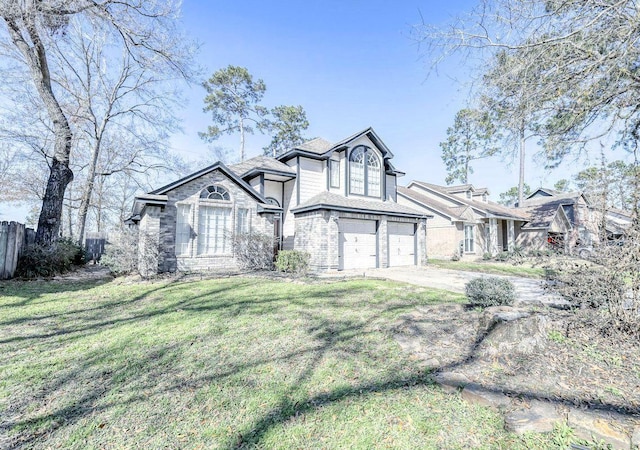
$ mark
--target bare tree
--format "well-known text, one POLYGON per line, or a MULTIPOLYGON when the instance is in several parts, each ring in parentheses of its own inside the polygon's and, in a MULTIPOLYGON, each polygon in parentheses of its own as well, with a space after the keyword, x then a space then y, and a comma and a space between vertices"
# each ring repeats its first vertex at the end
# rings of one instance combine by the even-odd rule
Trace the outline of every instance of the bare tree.
MULTIPOLYGON (((85 154, 86 166, 83 171, 82 193, 78 204, 77 237, 79 244, 83 242, 88 214, 97 177, 102 183, 104 177, 119 171, 138 166, 140 171, 151 170, 170 159, 165 155, 168 151, 166 134, 177 130, 177 119, 173 112, 179 109, 178 94, 153 65, 139 66, 126 49, 112 47, 109 43, 113 41, 112 30, 95 23, 82 24, 75 21, 67 27, 68 38, 64 47, 54 46, 51 52, 51 59, 55 59, 60 70, 55 79, 68 100, 64 107, 72 121, 74 130, 80 139, 76 154, 85 154), (88 34, 92 36, 91 42, 82 37, 88 34)), ((98 227, 101 223, 101 215, 97 214, 98 227)))
MULTIPOLYGON (((435 68, 443 59, 455 54, 468 60, 480 61, 483 65, 475 67, 480 75, 487 73, 486 63, 501 53, 505 55, 512 72, 534 82, 533 87, 519 91, 524 93, 527 107, 536 112, 535 133, 540 137, 544 147, 544 156, 551 165, 556 164, 569 154, 582 151, 587 143, 605 136, 613 136, 620 145, 637 144, 640 125, 640 108, 637 101, 640 91, 640 48, 637 44, 637 31, 640 26, 640 13, 634 0, 591 2, 572 0, 564 1, 522 0, 482 0, 478 7, 466 14, 458 16, 445 27, 423 24, 415 28, 415 35, 424 45, 424 50, 431 56, 435 68)), ((514 77, 501 89, 517 91, 522 85, 522 78, 514 77)), ((497 66, 491 63, 489 73, 497 66)))
MULTIPOLYGON (((155 1, 141 2, 129 0, 74 0, 63 2, 56 0, 1 0, 0 5, 0 17, 4 26, 0 38, 3 56, 10 56, 28 69, 29 80, 37 93, 40 102, 47 112, 54 140, 48 179, 39 219, 36 241, 42 243, 52 242, 59 234, 63 207, 64 193, 73 176, 70 166, 73 133, 69 120, 61 102, 61 95, 52 82, 52 76, 60 70, 50 59, 51 48, 64 44, 67 39, 66 31, 70 23, 76 21, 98 23, 113 30, 118 42, 138 65, 145 67, 151 64, 163 64, 166 71, 188 77, 188 64, 190 53, 181 34, 175 28, 175 19, 180 4, 172 1, 161 2, 155 1)), ((92 36, 84 36, 89 41, 92 36)))

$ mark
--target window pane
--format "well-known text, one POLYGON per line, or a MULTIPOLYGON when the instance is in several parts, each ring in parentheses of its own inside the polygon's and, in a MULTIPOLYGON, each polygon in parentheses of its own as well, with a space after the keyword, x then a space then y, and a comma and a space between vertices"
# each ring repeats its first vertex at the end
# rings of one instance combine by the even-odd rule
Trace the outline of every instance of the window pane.
POLYGON ((236 233, 240 234, 244 234, 249 232, 248 214, 248 210, 244 208, 240 208, 237 213, 236 228, 236 233))
POLYGON ((230 224, 231 210, 228 208, 219 208, 201 205, 199 214, 198 251, 198 255, 203 255, 226 254, 230 252, 230 224))
POLYGON ((465 230, 464 251, 469 253, 474 252, 474 230, 472 225, 465 225, 464 232, 465 230))
POLYGON ((340 165, 339 161, 331 160, 329 161, 330 179, 330 186, 333 187, 340 187, 340 165))
POLYGON ((191 205, 177 205, 176 230, 176 242, 175 249, 176 255, 183 255, 188 254, 188 247, 191 237, 190 215, 191 211, 191 205))
POLYGON ((379 160, 375 154, 369 152, 367 159, 367 195, 370 196, 379 197, 380 193, 381 173, 379 160))
POLYGON ((364 174, 365 168, 364 153, 364 149, 358 149, 353 151, 350 157, 349 171, 350 189, 350 193, 360 194, 364 195, 364 174))

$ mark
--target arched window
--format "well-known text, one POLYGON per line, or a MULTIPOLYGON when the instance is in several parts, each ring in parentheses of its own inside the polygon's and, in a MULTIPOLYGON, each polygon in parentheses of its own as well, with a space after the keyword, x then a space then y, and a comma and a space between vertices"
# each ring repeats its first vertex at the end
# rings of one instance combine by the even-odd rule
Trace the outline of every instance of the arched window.
POLYGON ((207 201, 213 200, 216 201, 230 201, 230 196, 228 191, 224 187, 217 185, 212 185, 203 190, 200 195, 200 199, 205 201, 200 204, 198 210, 198 222, 197 255, 218 255, 231 253, 232 209, 227 205, 223 204, 219 206, 207 201))
POLYGON ((280 203, 275 198, 271 197, 267 197, 266 199, 266 203, 270 205, 274 205, 275 206, 280 207, 280 203))
POLYGON ((219 200, 228 201, 230 200, 230 196, 228 192, 224 187, 217 185, 209 186, 201 192, 200 197, 202 199, 219 200))
POLYGON ((380 197, 381 189, 381 163, 377 154, 369 148, 364 146, 357 146, 351 153, 349 159, 349 167, 350 193, 374 197, 380 197))

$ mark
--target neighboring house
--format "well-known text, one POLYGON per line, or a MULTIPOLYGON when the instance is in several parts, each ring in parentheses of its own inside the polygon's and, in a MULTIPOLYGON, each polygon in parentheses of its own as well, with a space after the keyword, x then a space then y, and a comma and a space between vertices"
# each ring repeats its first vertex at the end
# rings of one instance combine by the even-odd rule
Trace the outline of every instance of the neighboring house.
POLYGON ((633 221, 633 214, 627 211, 620 210, 615 208, 609 208, 605 214, 605 228, 607 236, 607 239, 618 239, 622 238, 628 229, 631 228, 633 221))
POLYGON ((516 243, 516 237, 525 220, 519 212, 490 201, 488 189, 484 188, 475 188, 470 184, 454 186, 442 186, 419 181, 412 181, 408 186, 398 188, 398 203, 419 209, 433 216, 427 223, 427 252, 429 257, 440 258, 449 258, 455 255, 471 258, 478 258, 487 253, 492 255, 513 249, 516 243))
POLYGON ((516 209, 528 218, 527 224, 523 226, 517 243, 529 248, 544 249, 550 245, 570 252, 576 246, 587 246, 592 244, 597 238, 598 221, 597 214, 591 209, 589 200, 581 192, 561 192, 545 188, 539 188, 527 197, 516 209))
POLYGON ((237 267, 232 248, 233 233, 273 233, 277 249, 295 249, 311 253, 311 270, 339 270, 423 264, 426 260, 425 239, 427 214, 397 203, 397 177, 404 175, 391 164, 392 153, 372 129, 368 129, 335 143, 318 138, 307 142, 275 158, 260 156, 228 167, 220 162, 137 198, 132 219, 153 249, 158 248, 157 271, 208 270, 237 267))

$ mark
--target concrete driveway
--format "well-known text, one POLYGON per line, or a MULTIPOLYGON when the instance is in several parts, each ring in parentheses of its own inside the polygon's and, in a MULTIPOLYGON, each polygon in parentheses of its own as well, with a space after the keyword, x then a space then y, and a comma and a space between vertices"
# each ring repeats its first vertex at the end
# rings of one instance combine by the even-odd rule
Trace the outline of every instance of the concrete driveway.
POLYGON ((359 276, 380 278, 433 288, 441 289, 460 293, 464 293, 465 284, 473 278, 483 277, 497 277, 509 279, 514 284, 519 302, 530 304, 539 304, 564 308, 568 303, 557 294, 553 294, 544 290, 545 281, 531 278, 497 275, 437 268, 433 267, 415 267, 397 267, 381 269, 352 270, 323 275, 329 277, 344 277, 359 276))

